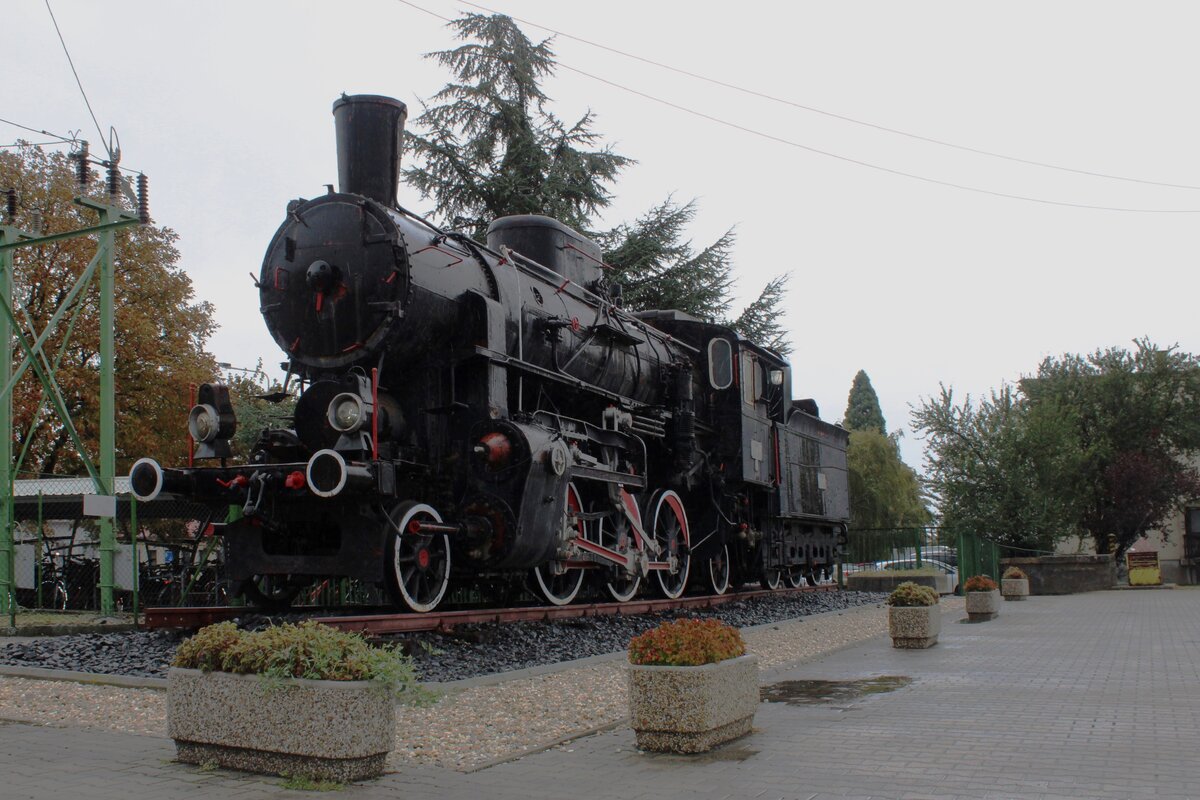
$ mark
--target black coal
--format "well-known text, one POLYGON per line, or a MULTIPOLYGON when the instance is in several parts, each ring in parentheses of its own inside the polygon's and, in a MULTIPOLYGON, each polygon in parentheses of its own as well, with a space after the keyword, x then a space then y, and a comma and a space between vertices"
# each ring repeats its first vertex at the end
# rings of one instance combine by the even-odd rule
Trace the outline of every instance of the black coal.
MULTIPOLYGON (((646 615, 594 617, 558 621, 458 626, 451 634, 416 633, 387 638, 412 655, 421 680, 443 682, 622 651, 630 638, 668 619, 687 617, 714 617, 738 627, 770 623, 884 601, 884 594, 850 592, 819 592, 763 596, 729 603, 715 609, 660 612, 646 615)), ((147 677, 163 677, 182 635, 169 632, 125 632, 98 634, 74 634, 0 646, 0 664, 147 677)), ((238 623, 255 629, 268 623, 265 617, 249 615, 238 623)))

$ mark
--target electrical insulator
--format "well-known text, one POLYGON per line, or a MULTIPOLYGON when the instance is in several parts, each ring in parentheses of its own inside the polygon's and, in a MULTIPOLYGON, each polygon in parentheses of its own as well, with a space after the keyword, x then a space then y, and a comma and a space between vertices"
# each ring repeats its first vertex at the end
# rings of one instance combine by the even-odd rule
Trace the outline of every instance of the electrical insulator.
POLYGON ((150 224, 148 185, 148 177, 143 173, 139 173, 137 180, 137 210, 139 221, 143 224, 150 224))
POLYGON ((116 156, 109 161, 105 162, 107 166, 107 188, 109 196, 114 199, 118 197, 120 192, 120 183, 119 162, 116 156))
POLYGON ((88 163, 89 153, 88 141, 81 141, 80 145, 80 149, 76 156, 78 160, 76 165, 77 173, 76 172, 77 181, 81 190, 86 190, 90 180, 90 176, 88 163))
POLYGON ((6 201, 6 216, 9 224, 15 224, 17 208, 17 197, 15 189, 10 188, 5 191, 6 201))

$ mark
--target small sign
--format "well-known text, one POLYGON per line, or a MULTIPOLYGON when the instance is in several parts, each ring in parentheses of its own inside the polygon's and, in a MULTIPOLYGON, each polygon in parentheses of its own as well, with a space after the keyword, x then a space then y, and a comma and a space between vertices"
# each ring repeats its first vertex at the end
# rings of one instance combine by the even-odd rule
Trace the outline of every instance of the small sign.
POLYGON ((1129 582, 1130 586, 1145 585, 1158 585, 1162 583, 1160 563, 1157 551, 1148 552, 1127 552, 1126 556, 1129 575, 1129 582))
POLYGON ((85 516, 100 517, 116 517, 116 496, 94 495, 83 495, 83 513, 85 516))

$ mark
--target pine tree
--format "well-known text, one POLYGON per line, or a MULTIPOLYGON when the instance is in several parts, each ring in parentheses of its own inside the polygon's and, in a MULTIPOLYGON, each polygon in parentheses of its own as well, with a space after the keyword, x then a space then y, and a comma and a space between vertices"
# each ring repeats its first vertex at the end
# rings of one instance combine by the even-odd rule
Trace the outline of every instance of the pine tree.
POLYGON ((878 397, 865 370, 860 370, 854 378, 849 394, 844 423, 849 430, 867 430, 876 431, 885 436, 887 435, 885 420, 879 402, 878 397))
POLYGON ((410 131, 411 165, 404 170, 405 180, 435 204, 434 217, 481 240, 489 223, 497 217, 514 214, 540 214, 556 218, 599 242, 613 271, 610 277, 624 288, 624 305, 631 310, 672 308, 730 326, 750 338, 786 354, 790 349, 781 322, 787 275, 771 280, 753 303, 732 320, 728 317, 734 280, 731 256, 735 236, 732 229, 707 246, 695 249, 685 234, 696 213, 695 201, 681 204, 669 197, 634 222, 596 231, 597 216, 612 200, 610 189, 622 169, 636 162, 599 145, 601 137, 592 128, 595 117, 590 111, 569 126, 549 111, 550 99, 540 86, 556 69, 550 39, 532 43, 509 16, 468 14, 449 23, 464 45, 429 55, 452 72, 455 80, 433 96, 410 131))
POLYGON ((535 44, 507 16, 468 14, 449 23, 464 45, 429 55, 454 74, 454 81, 435 94, 422 113, 408 139, 415 162, 404 171, 405 179, 436 203, 436 216, 481 240, 491 219, 512 214, 545 214, 584 231, 593 216, 611 202, 609 187, 623 167, 634 162, 606 147, 593 149, 601 136, 590 129, 595 116, 589 111, 571 125, 564 122, 546 108, 550 99, 539 86, 555 69, 549 39, 535 44))

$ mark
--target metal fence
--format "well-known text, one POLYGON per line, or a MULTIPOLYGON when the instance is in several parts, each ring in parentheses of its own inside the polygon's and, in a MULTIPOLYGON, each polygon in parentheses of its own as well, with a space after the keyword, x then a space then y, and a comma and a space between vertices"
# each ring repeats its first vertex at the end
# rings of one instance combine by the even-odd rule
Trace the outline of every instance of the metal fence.
POLYGON ((1000 559, 1013 556, 1046 554, 1051 551, 1035 551, 1003 544, 977 532, 938 527, 850 530, 842 567, 844 574, 872 570, 897 570, 930 568, 952 574, 957 587, 974 575, 986 575, 994 579, 1000 579, 1000 559))
POLYGON ((13 622, 18 614, 31 611, 101 611, 106 559, 111 559, 112 611, 133 613, 148 605, 219 604, 226 602, 230 593, 220 576, 219 550, 210 525, 215 521, 207 507, 168 499, 140 504, 129 495, 118 496, 112 521, 114 546, 109 553, 104 550, 100 518, 84 514, 84 498, 95 494, 90 478, 17 480, 13 490, 11 538, 0 535, 0 546, 11 565, 11 576, 2 576, 8 590, 2 607, 13 622))

